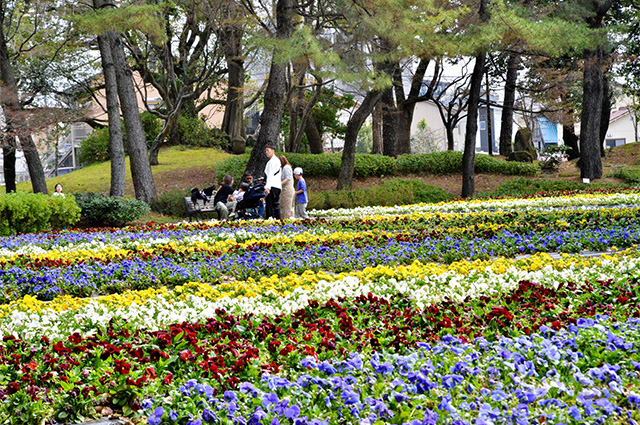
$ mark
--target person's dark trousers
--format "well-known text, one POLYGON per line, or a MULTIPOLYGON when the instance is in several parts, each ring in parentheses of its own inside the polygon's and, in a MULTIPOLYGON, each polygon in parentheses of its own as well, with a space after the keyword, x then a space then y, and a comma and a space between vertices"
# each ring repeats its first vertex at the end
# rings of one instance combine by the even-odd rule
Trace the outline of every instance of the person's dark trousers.
POLYGON ((271 188, 269 193, 266 198, 266 207, 265 211, 266 213, 265 218, 267 219, 272 217, 276 219, 281 219, 280 208, 280 199, 281 189, 275 188, 271 188))

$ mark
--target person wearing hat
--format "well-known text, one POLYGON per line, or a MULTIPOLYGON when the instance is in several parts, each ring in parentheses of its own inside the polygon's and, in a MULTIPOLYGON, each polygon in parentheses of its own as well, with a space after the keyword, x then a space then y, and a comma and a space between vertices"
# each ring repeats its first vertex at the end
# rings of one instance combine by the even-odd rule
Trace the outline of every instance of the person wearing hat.
POLYGON ((266 155, 269 160, 267 163, 264 171, 266 180, 265 185, 266 200, 265 217, 267 219, 272 218, 281 219, 280 208, 281 178, 281 162, 275 154, 275 146, 269 143, 265 148, 266 155))
POLYGON ((307 219, 306 207, 308 202, 308 195, 306 183, 305 179, 302 176, 303 171, 301 167, 296 167, 293 172, 294 177, 297 181, 296 202, 295 214, 295 218, 300 218, 307 219))

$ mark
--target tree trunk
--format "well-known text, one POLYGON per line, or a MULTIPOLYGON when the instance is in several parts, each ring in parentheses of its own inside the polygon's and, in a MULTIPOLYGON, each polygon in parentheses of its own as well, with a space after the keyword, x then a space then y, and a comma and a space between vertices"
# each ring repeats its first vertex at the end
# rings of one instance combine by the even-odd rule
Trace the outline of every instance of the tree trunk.
POLYGON ((447 139, 447 150, 452 151, 454 150, 455 146, 454 134, 454 130, 453 126, 445 124, 446 135, 447 139))
POLYGON ((355 153, 358 134, 364 122, 371 112, 381 96, 381 93, 377 91, 369 91, 360 105, 353 114, 349 120, 346 127, 344 147, 342 155, 340 171, 337 186, 337 190, 350 189, 352 185, 355 161, 355 153))
POLYGON ((568 159, 572 160, 580 157, 579 147, 578 142, 578 138, 575 133, 574 127, 573 123, 569 125, 563 125, 563 141, 565 146, 569 147, 567 154, 568 159))
POLYGON ((110 38, 116 34, 108 32, 103 35, 98 37, 98 45, 100 50, 105 83, 105 89, 109 127, 108 125, 109 137, 109 151, 111 163, 111 175, 110 196, 124 197, 125 191, 125 155, 121 122, 120 117, 116 75, 110 47, 110 38))
POLYGON ((517 72, 520 59, 520 55, 516 53, 511 53, 508 60, 504 95, 499 143, 499 154, 505 156, 509 156, 512 151, 513 118, 517 77, 517 72))
MULTIPOLYGON (((468 108, 464 149, 462 164, 463 169, 462 198, 468 198, 474 196, 475 176, 475 153, 478 111, 482 81, 486 59, 486 53, 482 52, 476 56, 474 67, 470 82, 468 108)), ((488 0, 481 0, 480 4, 479 13, 480 19, 485 22, 488 18, 488 13, 487 8, 488 0)))
POLYGON ((30 133, 26 135, 22 134, 18 137, 26 160, 31 181, 33 192, 47 194, 48 192, 46 184, 44 171, 42 165, 37 148, 30 133))
MULTIPOLYGON (((179 99, 177 106, 173 110, 173 111, 167 118, 159 134, 154 139, 149 150, 149 161, 150 165, 159 165, 158 155, 160 148, 165 140, 172 135, 177 135, 179 140, 179 134, 178 119, 181 109, 182 98, 179 99)), ((146 135, 145 137, 145 148, 146 146, 146 135)))
POLYGON ((475 171, 474 167, 475 161, 476 138, 477 128, 478 110, 486 55, 487 54, 483 53, 475 57, 476 59, 470 83, 469 97, 463 160, 463 174, 462 191, 461 195, 464 199, 474 196, 475 171))
POLYGON ((492 118, 490 100, 490 89, 488 67, 486 73, 486 88, 485 92, 486 106, 486 117, 487 139, 488 155, 493 156, 493 139, 492 122, 492 118))
POLYGON ((239 17, 239 13, 236 5, 234 1, 229 1, 225 3, 226 11, 226 17, 225 24, 221 31, 222 35, 222 46, 228 68, 228 90, 222 127, 222 131, 230 136, 231 140, 242 136, 244 125, 243 112, 244 114, 244 81, 245 77, 244 60, 242 49, 242 39, 244 32, 238 21, 239 17))
POLYGON ((311 114, 313 108, 317 102, 321 92, 323 84, 321 79, 317 79, 316 88, 314 94, 308 103, 305 105, 300 118, 300 127, 295 133, 295 137, 293 141, 293 146, 296 152, 300 152, 302 138, 306 127, 307 122, 312 120, 311 114))
POLYGON ((581 162, 581 177, 593 180, 601 178, 602 174, 602 165, 600 153, 600 128, 603 100, 603 86, 602 63, 603 52, 601 48, 596 48, 595 50, 586 52, 585 56, 583 86, 583 107, 581 119, 580 144, 581 162))
MULTIPOLYGON (((260 121, 260 130, 256 144, 252 150, 246 170, 256 175, 262 175, 268 159, 265 153, 265 146, 269 143, 276 143, 280 132, 280 125, 284 109, 286 81, 286 65, 279 56, 279 46, 275 47, 273 54, 268 83, 264 97, 264 106, 260 121)), ((281 40, 289 38, 292 34, 294 25, 293 16, 297 2, 293 0, 278 0, 276 7, 277 24, 276 37, 281 40)))
POLYGON ((426 58, 422 58, 419 63, 413 76, 410 92, 406 99, 404 97, 404 91, 401 71, 398 69, 395 75, 396 80, 394 84, 396 95, 398 102, 397 133, 396 139, 397 143, 397 154, 411 154, 411 128, 416 102, 419 97, 427 68, 430 61, 426 58))
POLYGON ((396 153, 397 133, 396 134, 397 111, 393 97, 393 92, 391 87, 383 90, 380 100, 382 106, 383 126, 383 155, 388 156, 395 157, 396 153))
POLYGON ((11 141, 12 136, 6 135, 2 145, 3 155, 3 169, 5 184, 5 189, 6 193, 15 192, 17 188, 16 185, 16 151, 15 140, 11 141))
POLYGON ((305 128, 305 132, 307 139, 309 143, 310 152, 313 154, 320 154, 324 153, 324 149, 322 135, 320 134, 316 124, 311 116, 306 122, 305 128))
POLYGON ((118 93, 124 121, 132 178, 136 198, 149 204, 156 195, 155 187, 146 145, 146 137, 142 125, 131 70, 128 64, 120 36, 116 34, 113 38, 110 38, 112 55, 117 81, 118 93))
POLYGON ((601 157, 605 157, 606 142, 606 138, 609 126, 611 113, 611 96, 610 92, 609 81, 606 73, 603 73, 603 86, 602 107, 600 123, 599 139, 600 141, 600 151, 601 157))
MULTIPOLYGON (((23 111, 24 109, 20 102, 18 95, 18 87, 12 63, 11 64, 9 53, 4 33, 3 18, 0 22, 0 82, 2 85, 2 96, 0 100, 5 118, 5 124, 7 129, 16 131, 19 140, 25 156, 29 171, 33 192, 48 194, 47 190, 44 172, 37 149, 28 129, 18 129, 14 122, 23 119, 15 115, 23 111)), ((9 186, 15 186, 15 150, 13 155, 13 182, 9 182, 9 186)), ((0 6, 0 15, 4 16, 4 8, 0 6)), ((11 154, 8 161, 12 161, 11 154)))
POLYGON ((372 112, 372 154, 377 154, 382 155, 383 151, 383 128, 382 107, 381 102, 378 102, 374 108, 372 112))

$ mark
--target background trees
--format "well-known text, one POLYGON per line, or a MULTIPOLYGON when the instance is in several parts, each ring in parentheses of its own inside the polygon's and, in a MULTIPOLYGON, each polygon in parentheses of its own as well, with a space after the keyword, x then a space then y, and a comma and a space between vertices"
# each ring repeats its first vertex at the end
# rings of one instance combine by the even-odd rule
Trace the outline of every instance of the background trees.
POLYGON ((518 104, 536 105, 528 112, 564 124, 564 142, 571 147, 570 157, 580 157, 583 178, 601 178, 601 159, 611 103, 611 84, 621 84, 629 99, 638 98, 637 58, 640 54, 638 7, 634 0, 555 1, 543 0, 464 0, 457 2, 438 0, 310 0, 277 0, 273 6, 256 0, 180 0, 170 3, 153 0, 123 1, 115 8, 113 0, 40 1, 0 0, 0 70, 3 125, 2 139, 7 191, 15 187, 12 176, 13 153, 19 145, 27 157, 34 191, 46 191, 44 176, 32 135, 61 116, 77 114, 78 110, 50 102, 70 84, 79 84, 87 74, 85 67, 100 71, 104 78, 99 80, 107 92, 112 170, 112 195, 123 195, 125 150, 119 123, 123 118, 134 175, 136 196, 149 202, 155 193, 150 165, 159 163, 158 152, 164 142, 180 143, 178 117, 196 119, 205 106, 215 104, 226 107, 221 129, 229 141, 245 137, 244 109, 256 100, 261 113, 257 139, 247 169, 259 174, 265 165, 264 144, 276 142, 285 151, 323 153, 323 139, 331 134, 345 139, 339 189, 351 186, 353 162, 358 132, 373 113, 373 142, 375 150, 390 156, 410 153, 411 124, 416 103, 427 99, 436 105, 446 130, 447 148, 454 149, 453 130, 466 119, 463 196, 473 196, 473 165, 476 147, 477 108, 487 102, 487 91, 504 90, 501 103, 490 106, 502 108, 502 123, 492 131, 499 133, 499 153, 506 156, 511 152, 514 113, 523 113, 518 104), (162 104, 146 109, 163 121, 147 152, 134 91, 144 92, 148 86, 159 92, 162 104), (145 85, 132 88, 130 71, 138 72, 145 85), (483 79, 489 71, 501 87, 487 87, 483 79), (580 123, 580 141, 573 129, 580 123), (452 75, 452 68, 462 69, 459 75, 452 75))

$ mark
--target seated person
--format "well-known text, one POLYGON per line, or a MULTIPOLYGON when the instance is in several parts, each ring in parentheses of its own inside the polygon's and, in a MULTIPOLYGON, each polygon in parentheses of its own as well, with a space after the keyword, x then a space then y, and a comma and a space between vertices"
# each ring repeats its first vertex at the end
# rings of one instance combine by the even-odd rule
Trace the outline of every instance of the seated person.
POLYGON ((227 220, 229 215, 229 210, 234 211, 235 209, 236 203, 233 199, 233 195, 234 191, 232 187, 234 179, 232 175, 228 174, 223 177, 223 182, 216 192, 214 199, 214 209, 220 213, 220 220, 227 220))
POLYGON ((238 202, 242 201, 243 198, 245 193, 249 188, 249 184, 245 182, 242 182, 239 187, 238 190, 234 191, 233 195, 232 195, 235 201, 238 202))

